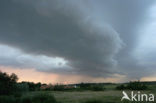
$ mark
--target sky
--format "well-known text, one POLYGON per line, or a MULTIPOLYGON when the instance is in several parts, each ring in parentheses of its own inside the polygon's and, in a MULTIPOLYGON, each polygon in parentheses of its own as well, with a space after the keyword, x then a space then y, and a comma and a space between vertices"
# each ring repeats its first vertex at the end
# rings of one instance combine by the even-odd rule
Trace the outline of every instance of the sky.
POLYGON ((156 0, 81 0, 1 0, 0 3, 0 69, 2 72, 13 73, 17 74, 19 78, 19 81, 29 81, 47 83, 69 83, 92 82, 125 82, 133 80, 152 81, 156 81, 156 33, 155 29, 156 25, 156 0))

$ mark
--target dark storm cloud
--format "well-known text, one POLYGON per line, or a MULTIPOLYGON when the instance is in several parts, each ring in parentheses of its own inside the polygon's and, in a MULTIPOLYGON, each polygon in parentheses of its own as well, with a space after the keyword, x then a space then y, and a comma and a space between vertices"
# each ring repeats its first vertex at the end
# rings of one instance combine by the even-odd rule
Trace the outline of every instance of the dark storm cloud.
MULTIPOLYGON (((147 11, 152 4, 153 4, 154 0, 115 0, 81 0, 77 1, 71 0, 39 0, 35 1, 29 0, 6 0, 4 1, 0 1, 0 43, 19 49, 28 54, 35 55, 45 55, 51 57, 58 57, 63 58, 68 62, 67 64, 70 69, 65 67, 60 69, 57 69, 50 65, 48 65, 48 69, 45 69, 44 66, 37 66, 36 69, 42 71, 62 73, 69 73, 87 75, 96 77, 98 76, 102 76, 106 77, 113 74, 117 73, 127 75, 128 78, 133 79, 138 79, 144 76, 150 75, 152 73, 148 71, 147 66, 140 65, 138 60, 133 53, 137 46, 141 34, 138 34, 138 30, 143 24, 146 20, 148 16, 147 11), (120 51, 120 49, 123 45, 123 47, 120 51)), ((14 63, 18 66, 18 62, 14 63)), ((8 63, 6 61, 5 65, 8 63)))
POLYGON ((51 69, 39 68, 40 71, 48 71, 62 73, 67 73, 80 74, 92 76, 108 76, 115 73, 117 71, 113 71, 116 64, 114 57, 121 47, 122 43, 117 32, 103 22, 98 20, 91 17, 89 17, 93 15, 86 14, 85 10, 87 11, 84 6, 78 5, 82 2, 78 2, 79 4, 74 3, 71 1, 66 2, 58 0, 49 1, 51 0, 44 1, 40 0, 40 1, 33 2, 29 0, 27 1, 17 1, 19 0, 12 1, 4 0, 6 1, 1 1, 0 6, 0 11, 1 15, 0 20, 1 24, 0 25, 0 44, 6 44, 10 46, 18 48, 27 53, 30 53, 34 55, 45 55, 53 57, 60 57, 65 59, 68 63, 71 68, 70 70, 66 68, 62 69, 54 69, 52 66, 51 69), (84 11, 81 10, 83 7, 84 11), (81 6, 78 8, 77 6, 81 6))
POLYGON ((142 34, 139 34, 138 32, 141 27, 148 18, 148 9, 149 9, 152 4, 153 6, 154 1, 150 0, 152 1, 143 0, 143 1, 140 0, 136 1, 132 1, 128 0, 130 1, 123 1, 123 4, 126 4, 122 6, 121 4, 118 4, 120 8, 119 10, 121 15, 120 15, 118 20, 115 21, 121 22, 116 24, 116 29, 120 34, 122 39, 126 45, 125 48, 123 48, 117 56, 118 64, 119 62, 119 67, 117 68, 121 68, 121 71, 125 73, 128 77, 130 80, 136 78, 134 79, 139 79, 144 76, 150 75, 152 73, 151 71, 149 72, 148 68, 145 66, 140 65, 138 62, 139 62, 133 54, 134 48, 135 50, 139 41, 139 38, 141 38, 142 34))
POLYGON ((125 44, 125 45, 122 49, 116 56, 116 58, 118 62, 118 67, 117 67, 120 72, 128 76, 129 79, 140 79, 140 77, 146 76, 152 74, 150 73, 154 73, 150 70, 146 67, 148 66, 143 66, 138 63, 139 62, 133 54, 134 50, 135 48, 136 50, 137 45, 142 34, 139 34, 138 31, 142 27, 140 26, 145 25, 144 22, 148 23, 147 22, 147 20, 149 15, 147 15, 148 13, 149 8, 154 4, 154 0, 149 1, 145 0, 119 0, 113 1, 115 0, 106 1, 102 0, 97 4, 98 6, 99 7, 95 6, 95 10, 100 11, 101 15, 102 18, 106 18, 107 20, 114 28, 120 35, 121 38, 125 44), (106 14, 107 12, 107 16, 106 14))

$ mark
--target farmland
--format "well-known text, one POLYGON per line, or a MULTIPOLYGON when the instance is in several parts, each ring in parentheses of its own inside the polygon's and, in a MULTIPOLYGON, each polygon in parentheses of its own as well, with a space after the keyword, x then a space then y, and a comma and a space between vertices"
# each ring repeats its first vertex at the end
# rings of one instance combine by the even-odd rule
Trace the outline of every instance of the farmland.
MULTIPOLYGON (((121 102, 122 92, 122 90, 114 90, 114 86, 110 85, 108 85, 105 91, 47 91, 41 93, 45 93, 48 94, 49 94, 54 96, 58 102, 63 103, 132 103, 134 102, 125 101, 121 102)), ((153 87, 153 89, 144 91, 141 91, 141 93, 148 93, 146 94, 151 93, 156 94, 156 90, 154 90, 154 88, 156 86, 151 86, 149 87, 153 87)), ((39 92, 33 92, 30 94, 34 95, 32 94, 40 93, 42 92, 39 92)), ((131 91, 129 90, 126 91, 129 95, 131 91)), ((139 103, 143 103, 145 102, 141 102, 139 103)), ((151 103, 153 103, 152 101, 151 103)))
POLYGON ((88 83, 68 84, 57 84, 53 85, 51 84, 47 84, 28 82, 17 82, 18 76, 15 74, 8 75, 7 73, 0 72, 0 99, 0 103, 133 103, 138 102, 138 103, 154 102, 155 97, 154 96, 156 93, 156 82, 144 82, 136 81, 125 83, 116 83, 118 84, 112 83, 88 83), (122 101, 120 100, 123 96, 123 94, 127 96, 128 100, 127 98, 122 101), (134 101, 133 95, 134 93, 135 99, 134 101), (142 100, 139 102, 138 101, 142 100))

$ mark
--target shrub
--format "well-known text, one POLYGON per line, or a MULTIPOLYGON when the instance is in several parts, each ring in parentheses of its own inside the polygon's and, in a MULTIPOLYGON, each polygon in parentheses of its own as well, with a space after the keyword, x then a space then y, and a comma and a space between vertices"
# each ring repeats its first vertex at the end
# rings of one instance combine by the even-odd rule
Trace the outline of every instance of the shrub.
POLYGON ((123 84, 116 87, 116 89, 121 90, 127 89, 130 90, 146 90, 148 88, 145 84, 138 81, 133 81, 135 82, 130 82, 126 85, 123 84))
POLYGON ((55 85, 53 89, 55 91, 64 91, 65 89, 63 85, 55 85))
POLYGON ((0 71, 0 95, 9 95, 15 93, 17 89, 16 84, 18 79, 17 75, 13 73, 10 75, 9 75, 6 73, 4 73, 0 71))
POLYGON ((100 85, 99 85, 93 85, 91 88, 91 90, 96 91, 102 91, 106 89, 102 86, 100 85))
POLYGON ((119 85, 115 88, 118 90, 123 90, 127 88, 122 84, 123 85, 119 85))
POLYGON ((89 83, 81 83, 80 86, 81 89, 85 89, 86 90, 90 88, 91 86, 91 84, 89 83))
POLYGON ((0 96, 0 103, 16 103, 16 101, 15 97, 11 96, 0 96))
POLYGON ((54 96, 47 94, 39 94, 35 95, 32 99, 33 103, 56 103, 56 98, 55 100, 54 96))
POLYGON ((134 90, 146 90, 147 88, 148 87, 144 84, 138 81, 134 81, 136 82, 132 82, 128 83, 127 88, 127 89, 134 90))
POLYGON ((21 92, 28 92, 29 90, 29 85, 26 83, 20 83, 16 84, 17 86, 17 90, 21 92))
POLYGON ((104 86, 100 84, 96 84, 88 83, 81 83, 80 85, 80 89, 83 90, 88 90, 97 91, 101 91, 105 90, 104 86))
POLYGON ((53 95, 40 93, 38 94, 33 95, 35 96, 26 96, 22 97, 20 103, 57 103, 57 102, 53 95))
POLYGON ((20 103, 32 103, 32 96, 25 96, 20 99, 20 103))

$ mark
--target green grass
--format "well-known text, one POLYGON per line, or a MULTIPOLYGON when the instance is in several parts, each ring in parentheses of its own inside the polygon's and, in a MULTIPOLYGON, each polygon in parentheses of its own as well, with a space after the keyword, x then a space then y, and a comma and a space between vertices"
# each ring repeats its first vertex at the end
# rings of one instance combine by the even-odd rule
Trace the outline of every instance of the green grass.
POLYGON ((8 96, 0 96, 0 103, 58 103, 53 95, 52 95, 48 93, 39 92, 37 93, 28 95, 28 94, 22 96, 22 97, 8 96))
MULTIPOLYGON (((134 102, 125 101, 121 102, 122 92, 122 90, 115 90, 116 85, 106 85, 105 88, 107 88, 103 91, 46 91, 32 92, 28 94, 31 95, 35 95, 39 93, 43 93, 51 95, 53 95, 59 103, 136 103, 134 102)), ((156 86, 154 85, 150 85, 149 87, 150 89, 145 91, 141 91, 141 93, 152 93, 156 95, 156 86)), ((127 90, 125 91, 129 94, 131 91, 130 90, 127 90)), ((147 103, 151 103, 153 102, 149 102, 147 103)), ((142 103, 144 102, 139 102, 142 103)), ((138 101, 137 103, 139 103, 138 101)))
MULTIPOLYGON (((43 93, 49 94, 54 96, 58 102, 63 103, 132 103, 134 102, 125 101, 121 102, 122 92, 123 91, 115 90, 107 90, 103 91, 80 91, 82 92, 78 91, 67 92, 57 91, 46 91, 41 93, 43 93)), ((153 92, 153 90, 151 91, 141 91, 141 93, 152 93, 156 94, 156 93, 155 89, 153 92)), ((36 93, 40 93, 40 92, 32 92, 31 95, 35 95, 36 93)), ((125 91, 129 94, 131 92, 129 91, 125 91)), ((139 102, 142 103, 144 102, 139 102)), ((139 103, 138 101, 137 103, 139 103)), ((150 103, 149 101, 148 103, 150 103)))
MULTIPOLYGON (((122 90, 115 90, 115 85, 109 85, 105 86, 106 90, 102 91, 44 91, 28 92, 22 95, 23 96, 18 99, 23 101, 19 102, 18 103, 21 103, 136 103, 136 102, 132 102, 126 101, 121 102, 122 92, 122 90), (44 101, 46 102, 41 102, 44 101), (32 101, 34 102, 31 102, 32 101), (50 102, 51 101, 53 102, 50 102)), ((16 100, 15 99, 13 96, 8 97, 6 96, 0 96, 0 103, 17 103, 16 100)), ((141 93, 148 93, 146 94, 152 93, 156 95, 156 86, 154 85, 149 85, 150 89, 145 91, 141 91, 141 93)), ((129 94, 131 92, 130 90, 126 90, 127 93, 129 94)), ((146 103, 144 102, 137 102, 138 103, 146 103)), ((153 102, 149 102, 147 103, 151 103, 153 102)), ((156 98, 155 99, 156 101, 156 98)))

